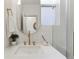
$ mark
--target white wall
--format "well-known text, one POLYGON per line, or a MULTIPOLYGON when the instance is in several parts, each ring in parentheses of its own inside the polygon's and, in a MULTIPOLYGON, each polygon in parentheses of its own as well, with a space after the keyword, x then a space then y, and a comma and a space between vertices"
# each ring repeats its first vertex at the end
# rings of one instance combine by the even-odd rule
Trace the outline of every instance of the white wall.
POLYGON ((4 11, 4 21, 5 19, 4 23, 5 21, 4 26, 5 29, 4 30, 5 35, 4 33, 4 47, 7 47, 9 45, 8 42, 9 44, 7 35, 8 33, 7 34, 8 30, 8 26, 7 22, 8 24, 8 19, 7 8, 11 8, 11 0, 5 0, 4 3, 4 8, 5 6, 4 11))
POLYGON ((70 59, 74 59, 74 50, 73 52, 74 48, 74 42, 73 44, 74 40, 74 0, 67 0, 67 28, 68 26, 67 31, 67 58, 70 59))
POLYGON ((66 16, 66 0, 60 0, 60 25, 56 26, 53 26, 53 39, 52 43, 53 41, 53 46, 64 55, 66 56, 66 19, 67 21, 66 16))
POLYGON ((72 55, 74 55, 73 50, 73 46, 74 42, 73 44, 74 40, 72 39, 74 39, 73 35, 74 35, 73 31, 74 33, 74 8, 73 4, 74 6, 74 1, 72 0, 60 0, 61 5, 60 6, 60 22, 61 22, 59 26, 57 26, 53 27, 53 46, 63 54, 68 58, 66 59, 73 59, 74 56, 72 55), (67 9, 66 10, 66 8, 67 8, 67 9))
POLYGON ((44 43, 45 42, 42 37, 42 34, 49 43, 50 44, 52 45, 52 27, 50 26, 41 26, 39 30, 37 31, 38 32, 31 36, 33 37, 30 37, 34 39, 33 40, 37 42, 44 43))

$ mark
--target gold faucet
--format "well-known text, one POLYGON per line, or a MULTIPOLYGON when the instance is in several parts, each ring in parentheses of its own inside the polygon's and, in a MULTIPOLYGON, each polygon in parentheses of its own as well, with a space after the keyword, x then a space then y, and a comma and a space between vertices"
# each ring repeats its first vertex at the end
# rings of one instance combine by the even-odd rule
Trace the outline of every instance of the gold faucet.
POLYGON ((28 44, 31 45, 30 34, 30 30, 28 34, 29 42, 28 44))

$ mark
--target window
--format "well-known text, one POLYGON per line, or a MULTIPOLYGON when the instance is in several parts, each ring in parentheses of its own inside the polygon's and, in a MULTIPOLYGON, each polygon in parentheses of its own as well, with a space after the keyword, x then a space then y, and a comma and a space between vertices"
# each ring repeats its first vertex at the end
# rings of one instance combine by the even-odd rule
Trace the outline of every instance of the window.
POLYGON ((41 0, 41 24, 44 25, 55 25, 59 24, 60 20, 59 22, 60 18, 59 8, 60 9, 58 6, 60 6, 55 4, 57 3, 56 0, 41 0))
POLYGON ((41 24, 44 25, 54 25, 55 23, 55 9, 52 9, 52 7, 42 7, 41 10, 41 24))

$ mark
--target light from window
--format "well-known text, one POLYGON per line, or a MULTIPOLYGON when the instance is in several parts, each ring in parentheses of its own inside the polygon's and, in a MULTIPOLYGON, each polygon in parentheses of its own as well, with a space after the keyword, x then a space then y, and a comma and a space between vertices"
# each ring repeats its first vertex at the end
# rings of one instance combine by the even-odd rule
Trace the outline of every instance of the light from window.
POLYGON ((41 24, 44 25, 55 25, 55 9, 52 9, 52 7, 41 7, 41 24))

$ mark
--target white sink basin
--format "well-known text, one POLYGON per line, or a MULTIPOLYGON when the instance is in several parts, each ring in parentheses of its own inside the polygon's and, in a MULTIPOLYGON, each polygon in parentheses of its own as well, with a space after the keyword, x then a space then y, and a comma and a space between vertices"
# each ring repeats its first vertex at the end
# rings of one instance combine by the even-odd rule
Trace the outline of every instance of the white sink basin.
POLYGON ((5 53, 5 59, 65 59, 67 58, 58 51, 56 49, 49 45, 50 46, 44 46, 40 45, 36 46, 30 45, 31 46, 27 45, 29 46, 20 45, 18 46, 14 46, 11 48, 7 48, 6 52, 5 53))
POLYGON ((31 55, 38 55, 43 54, 43 51, 41 47, 39 46, 21 46, 23 47, 19 47, 15 53, 17 55, 23 56, 21 55, 25 56, 24 55, 26 56, 31 55))

